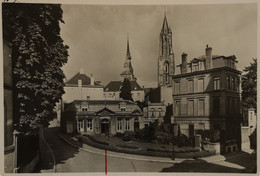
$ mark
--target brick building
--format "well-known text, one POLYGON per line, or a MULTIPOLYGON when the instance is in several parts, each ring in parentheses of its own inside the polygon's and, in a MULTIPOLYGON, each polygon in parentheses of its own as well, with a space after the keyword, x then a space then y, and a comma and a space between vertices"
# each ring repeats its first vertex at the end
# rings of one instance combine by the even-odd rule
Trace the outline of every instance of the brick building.
POLYGON ((205 50, 205 55, 193 59, 189 62, 187 62, 187 53, 182 53, 182 63, 176 67, 180 67, 181 73, 173 76, 173 102, 174 120, 180 127, 181 132, 188 136, 192 137, 194 135, 194 131, 198 129, 216 129, 225 131, 225 139, 239 139, 240 125, 241 120, 240 111, 240 86, 241 72, 236 69, 237 60, 235 56, 212 55, 212 48, 207 46, 205 50))

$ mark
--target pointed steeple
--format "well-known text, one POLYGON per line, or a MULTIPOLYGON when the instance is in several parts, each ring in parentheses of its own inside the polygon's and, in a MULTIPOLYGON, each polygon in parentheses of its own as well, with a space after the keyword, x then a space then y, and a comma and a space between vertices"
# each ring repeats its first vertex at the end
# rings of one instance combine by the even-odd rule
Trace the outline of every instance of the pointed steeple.
POLYGON ((168 25, 166 14, 166 12, 164 12, 164 17, 163 24, 162 28, 161 33, 171 33, 171 30, 168 25))
POLYGON ((127 49, 126 58, 129 60, 131 60, 131 57, 129 45, 129 37, 127 32, 127 49))

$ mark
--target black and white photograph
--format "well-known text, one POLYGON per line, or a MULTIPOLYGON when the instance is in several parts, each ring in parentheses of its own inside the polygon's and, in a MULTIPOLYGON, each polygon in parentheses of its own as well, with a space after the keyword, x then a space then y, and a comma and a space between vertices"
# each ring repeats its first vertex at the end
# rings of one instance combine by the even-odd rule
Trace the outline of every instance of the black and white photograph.
POLYGON ((18 0, 3 0, 1 4, 2 26, 2 61, 1 116, 2 131, 1 144, 2 173, 40 173, 49 175, 55 173, 112 175, 117 173, 130 174, 136 172, 142 175, 150 173, 158 175, 167 173, 178 174, 243 174, 257 175, 260 171, 257 162, 257 59, 259 52, 257 45, 259 37, 259 1, 217 1, 209 0, 202 3, 190 1, 125 1, 68 1, 38 2, 18 0))

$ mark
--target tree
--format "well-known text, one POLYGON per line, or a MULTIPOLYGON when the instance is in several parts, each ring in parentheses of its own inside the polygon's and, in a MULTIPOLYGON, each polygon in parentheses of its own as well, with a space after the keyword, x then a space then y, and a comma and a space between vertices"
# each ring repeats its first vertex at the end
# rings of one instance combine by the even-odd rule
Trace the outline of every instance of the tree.
POLYGON ((39 132, 39 128, 48 126, 50 121, 55 117, 54 107, 59 100, 64 92, 63 88, 64 84, 63 80, 65 76, 61 68, 67 61, 68 57, 68 46, 63 44, 63 41, 60 35, 60 22, 64 22, 62 18, 62 12, 61 5, 55 4, 31 4, 9 3, 3 3, 3 27, 4 37, 9 35, 9 39, 12 50, 13 80, 14 89, 13 90, 14 113, 15 121, 15 129, 19 131, 20 134, 27 135, 37 134, 39 132))
POLYGON ((256 100, 257 92, 257 60, 255 59, 253 59, 253 63, 250 63, 250 66, 245 67, 243 71, 244 71, 244 74, 242 76, 242 105, 243 117, 246 118, 247 118, 247 114, 248 108, 255 108, 256 110, 256 106, 257 98, 256 100))
POLYGON ((133 101, 132 95, 131 92, 131 84, 130 82, 126 77, 123 82, 122 86, 120 90, 120 98, 124 99, 125 100, 129 100, 133 101))

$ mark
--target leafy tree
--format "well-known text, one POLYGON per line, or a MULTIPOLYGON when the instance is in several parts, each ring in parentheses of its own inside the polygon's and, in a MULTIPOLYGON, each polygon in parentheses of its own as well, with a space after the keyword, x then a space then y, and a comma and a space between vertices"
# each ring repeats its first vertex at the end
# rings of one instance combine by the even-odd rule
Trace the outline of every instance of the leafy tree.
POLYGON ((120 98, 124 99, 125 100, 129 100, 133 101, 132 95, 131 92, 131 84, 130 82, 126 77, 123 82, 122 86, 120 90, 120 98))
POLYGON ((242 76, 242 105, 243 117, 246 118, 247 118, 247 114, 248 108, 255 108, 256 110, 256 106, 257 98, 256 100, 257 90, 257 60, 255 59, 253 59, 253 63, 250 63, 250 66, 245 67, 243 71, 245 72, 242 76))
POLYGON ((64 84, 63 80, 65 76, 61 68, 67 61, 68 57, 68 46, 64 45, 60 33, 60 22, 64 22, 62 18, 62 12, 61 5, 55 4, 32 4, 10 3, 3 3, 3 27, 4 37, 7 36, 12 49, 13 81, 14 90, 13 91, 14 112, 15 122, 15 128, 21 133, 19 134, 28 135, 37 134, 40 127, 48 126, 50 121, 56 116, 54 110, 56 103, 60 100, 62 95, 64 92, 63 88, 64 84))

